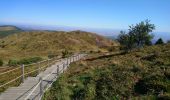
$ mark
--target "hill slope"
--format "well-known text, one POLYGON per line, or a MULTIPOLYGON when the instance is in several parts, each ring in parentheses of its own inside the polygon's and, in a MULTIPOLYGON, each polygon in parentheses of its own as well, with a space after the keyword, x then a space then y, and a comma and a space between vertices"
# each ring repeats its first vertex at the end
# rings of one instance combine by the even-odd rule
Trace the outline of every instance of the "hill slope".
POLYGON ((15 58, 16 59, 21 57, 34 56, 46 56, 49 54, 59 54, 64 50, 68 50, 69 52, 84 51, 93 51, 104 50, 103 46, 104 47, 112 47, 117 45, 117 43, 107 39, 101 36, 97 35, 93 33, 86 32, 80 31, 65 32, 49 31, 33 31, 31 32, 22 32, 18 34, 11 35, 0 40, 0 58, 5 59, 15 58))
POLYGON ((0 26, 0 38, 3 38, 9 35, 23 31, 17 27, 9 25, 4 25, 6 26, 0 26))
POLYGON ((50 90, 46 92, 45 97, 44 95, 44 100, 55 100, 59 99, 68 100, 122 100, 170 100, 170 43, 165 45, 161 45, 146 47, 140 50, 134 50, 133 52, 125 54, 126 53, 115 53, 108 55, 103 55, 102 53, 96 54, 92 54, 85 60, 80 61, 82 62, 77 62, 71 65, 71 67, 55 82, 53 84, 50 90))

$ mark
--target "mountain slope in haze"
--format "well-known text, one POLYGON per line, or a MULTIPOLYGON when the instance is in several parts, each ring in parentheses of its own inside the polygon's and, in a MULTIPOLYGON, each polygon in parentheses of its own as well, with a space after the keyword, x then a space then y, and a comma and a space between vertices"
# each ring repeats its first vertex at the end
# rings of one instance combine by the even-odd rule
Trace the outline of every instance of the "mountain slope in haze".
POLYGON ((46 56, 50 54, 54 54, 58 55, 59 54, 64 50, 69 50, 67 51, 72 52, 87 51, 85 52, 92 51, 96 51, 103 50, 103 51, 108 47, 113 47, 119 45, 115 42, 110 40, 96 34, 82 31, 74 31, 68 32, 60 31, 31 31, 29 32, 22 32, 18 34, 14 34, 6 37, 0 40, 0 58, 8 60, 9 59, 14 58, 12 59, 17 59, 22 57, 35 56, 46 56))
POLYGON ((9 35, 23 31, 21 29, 15 26, 7 25, 3 25, 5 26, 0 26, 0 38, 3 38, 9 35))

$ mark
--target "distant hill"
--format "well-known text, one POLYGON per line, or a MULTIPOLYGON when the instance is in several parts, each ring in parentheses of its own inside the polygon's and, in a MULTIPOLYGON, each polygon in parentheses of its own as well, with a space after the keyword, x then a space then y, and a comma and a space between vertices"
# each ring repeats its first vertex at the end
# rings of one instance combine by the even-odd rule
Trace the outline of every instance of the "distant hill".
POLYGON ((17 33, 23 31, 21 29, 15 26, 7 25, 3 25, 5 26, 0 26, 0 38, 3 38, 11 34, 17 33))
POLYGON ((117 43, 102 36, 92 33, 81 31, 73 31, 69 32, 59 31, 31 31, 27 32, 22 32, 8 36, 0 40, 0 59, 5 59, 7 60, 13 58, 13 59, 17 59, 22 57, 33 56, 47 56, 50 54, 55 54, 60 55, 63 50, 67 50, 70 52, 75 52, 84 51, 88 52, 95 51, 106 51, 108 47, 113 47, 118 45, 117 43))
POLYGON ((60 31, 69 31, 80 30, 88 32, 96 33, 103 36, 112 36, 117 37, 120 32, 122 29, 111 29, 107 28, 109 29, 103 28, 97 28, 77 27, 70 26, 56 25, 46 25, 40 24, 42 25, 36 24, 29 24, 27 23, 23 24, 19 23, 21 24, 17 23, 5 23, 1 24, 0 22, 1 25, 12 25, 18 27, 23 30, 27 31, 34 30, 42 30, 40 31, 46 30, 57 31, 55 30, 60 31))

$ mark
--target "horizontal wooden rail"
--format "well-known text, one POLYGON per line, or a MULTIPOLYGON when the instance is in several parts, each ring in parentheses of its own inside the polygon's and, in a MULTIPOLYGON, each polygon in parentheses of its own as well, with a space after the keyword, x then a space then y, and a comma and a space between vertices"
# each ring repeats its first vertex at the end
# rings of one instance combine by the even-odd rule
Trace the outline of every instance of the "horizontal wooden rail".
MULTIPOLYGON (((39 70, 39 68, 36 69, 26 73, 22 73, 22 75, 19 76, 17 78, 15 78, 1 85, 0 85, 0 88, 1 88, 15 81, 24 76, 32 73, 39 70), (23 74, 25 74, 23 75, 23 74)), ((21 69, 22 67, 17 67, 18 68, 13 69, 0 74, 1 75, 17 70, 17 69, 21 69)), ((47 64, 47 65, 44 66, 41 68, 41 70, 45 68, 48 67, 48 64, 53 64, 54 62, 52 62, 47 64)), ((41 61, 41 62, 36 63, 36 64, 41 63, 47 61, 47 60, 41 61)), ((26 66, 24 65, 24 67, 28 67, 28 65, 26 66)), ((53 61, 58 61, 59 59, 53 61)), ((29 66, 34 64, 30 64, 29 66)), ((24 81, 24 79, 21 80, 24 81)), ((51 60, 51 59, 50 59, 51 60)), ((35 64, 35 63, 34 63, 35 64)))
MULTIPOLYGON (((0 84, 0 88, 4 87, 4 88, 5 89, 10 86, 8 84, 14 85, 11 83, 19 79, 24 83, 22 84, 28 84, 30 82, 32 83, 33 82, 34 84, 31 89, 32 90, 27 89, 29 90, 28 94, 23 93, 22 95, 23 95, 27 96, 23 98, 23 100, 27 100, 32 98, 35 98, 36 97, 34 97, 35 93, 39 96, 37 98, 40 100, 43 96, 46 90, 48 90, 51 86, 54 81, 58 78, 60 74, 65 72, 66 69, 68 69, 70 63, 73 62, 77 61, 87 55, 83 54, 76 54, 78 55, 74 55, 67 58, 60 59, 56 59, 44 60, 45 64, 44 62, 43 65, 40 65, 40 62, 36 63, 38 65, 36 66, 31 66, 34 64, 30 64, 31 67, 26 66, 18 67, 18 68, 21 73, 17 73, 17 75, 19 74, 19 76, 1 85, 0 84), (35 72, 37 72, 35 75, 39 75, 35 77, 28 81, 27 79, 25 82, 25 77, 29 77, 30 75, 34 75, 34 73, 35 72), (45 71, 40 74, 40 71, 44 70, 42 71, 45 71), (36 79, 40 78, 40 80, 39 81, 36 79), (38 89, 40 90, 36 91, 38 87, 38 89), (32 70, 29 69, 31 68, 32 70), (31 80, 33 79, 34 81, 31 80), (33 74, 31 74, 32 72, 33 74), (28 83, 26 83, 27 81, 28 83), (3 86, 7 86, 5 87, 3 86), (47 61, 49 62, 46 62, 47 61), (50 66, 52 67, 49 67, 50 66)), ((15 70, 14 68, 13 70, 15 70)), ((7 71, 6 73, 8 73, 7 71)))
MULTIPOLYGON (((64 60, 66 60, 66 62, 67 63, 63 62, 59 65, 57 65, 57 69, 48 74, 43 78, 40 78, 39 84, 38 82, 37 84, 34 88, 24 100, 26 100, 30 99, 30 97, 36 89, 36 87, 37 89, 39 85, 40 87, 40 91, 41 92, 43 93, 40 93, 40 96, 39 100, 41 100, 42 97, 45 91, 48 90, 54 81, 53 81, 48 85, 47 83, 48 86, 43 90, 41 90, 42 89, 41 84, 43 81, 44 80, 48 78, 46 77, 48 77, 54 73, 55 72, 56 72, 56 76, 55 77, 57 76, 57 78, 59 74, 63 72, 65 72, 63 71, 69 67, 67 66, 69 65, 66 65, 67 67, 64 67, 65 65, 63 65, 69 63, 68 62, 68 58, 64 60), (59 68, 60 65, 62 69, 60 70, 58 70, 59 68)), ((77 55, 78 56, 73 56, 73 58, 76 57, 76 59, 72 61, 73 62, 78 60, 82 58, 80 57, 84 57, 83 56, 77 55)), ((71 64, 71 62, 72 57, 69 57, 70 61, 71 64)))

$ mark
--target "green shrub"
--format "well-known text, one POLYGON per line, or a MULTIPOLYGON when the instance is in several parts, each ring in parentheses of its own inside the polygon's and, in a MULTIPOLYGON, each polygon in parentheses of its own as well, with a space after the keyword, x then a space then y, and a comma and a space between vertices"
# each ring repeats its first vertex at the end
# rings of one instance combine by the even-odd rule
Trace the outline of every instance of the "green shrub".
POLYGON ((48 57, 49 59, 53 58, 58 56, 57 55, 51 54, 49 54, 48 57))
POLYGON ((139 67, 136 66, 132 66, 134 67, 130 70, 135 73, 142 71, 141 70, 139 67))
POLYGON ((24 58, 20 60, 16 61, 18 60, 9 60, 8 65, 10 66, 14 66, 24 64, 29 64, 38 62, 42 60, 42 58, 40 57, 32 57, 30 58, 24 58))
POLYGON ((107 51, 112 52, 116 50, 116 48, 115 47, 111 47, 107 49, 109 50, 107 51))
POLYGON ((90 50, 89 53, 97 53, 93 50, 90 50))
POLYGON ((42 60, 42 58, 40 57, 32 57, 30 58, 25 58, 18 61, 18 64, 29 64, 38 62, 42 60))
POLYGON ((3 60, 0 59, 0 66, 3 66, 3 60))
POLYGON ((170 94, 164 94, 159 96, 158 96, 157 100, 170 100, 170 94))
POLYGON ((97 53, 101 53, 101 50, 98 50, 97 53))
POLYGON ((75 99, 73 100, 83 100, 84 97, 85 99, 85 94, 86 94, 84 86, 82 83, 77 83, 73 90, 73 95, 70 97, 75 99))
POLYGON ((68 56, 69 54, 68 50, 64 50, 63 52, 62 50, 62 58, 64 58, 68 56))
POLYGON ((68 85, 65 81, 66 81, 66 80, 64 76, 60 76, 57 81, 56 81, 52 84, 52 88, 44 94, 43 100, 71 100, 70 97, 70 96, 72 93, 68 87, 67 89, 68 85), (58 81, 59 80, 61 81, 58 81))
POLYGON ((164 74, 166 78, 170 80, 170 71, 166 71, 164 74))
POLYGON ((170 89, 168 89, 168 84, 167 84, 164 76, 156 75, 152 75, 154 76, 148 76, 138 81, 135 86, 135 91, 140 94, 146 94, 150 93, 152 94, 156 94, 158 95, 161 91, 166 92, 170 89))
POLYGON ((8 65, 11 66, 17 66, 17 60, 13 60, 11 58, 8 62, 8 65))

